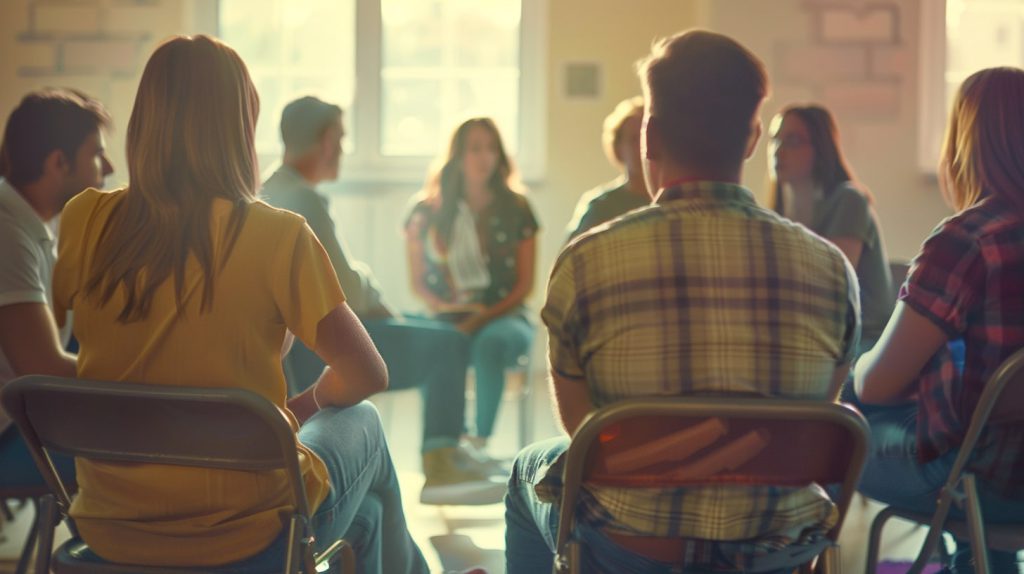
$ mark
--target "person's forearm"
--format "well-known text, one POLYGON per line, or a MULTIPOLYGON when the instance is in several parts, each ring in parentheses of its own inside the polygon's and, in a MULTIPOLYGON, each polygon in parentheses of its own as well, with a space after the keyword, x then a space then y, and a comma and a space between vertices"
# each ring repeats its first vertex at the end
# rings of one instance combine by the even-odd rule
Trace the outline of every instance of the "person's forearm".
POLYGON ((300 425, 303 424, 319 410, 314 395, 315 384, 301 393, 290 398, 287 402, 288 409, 294 414, 300 425))

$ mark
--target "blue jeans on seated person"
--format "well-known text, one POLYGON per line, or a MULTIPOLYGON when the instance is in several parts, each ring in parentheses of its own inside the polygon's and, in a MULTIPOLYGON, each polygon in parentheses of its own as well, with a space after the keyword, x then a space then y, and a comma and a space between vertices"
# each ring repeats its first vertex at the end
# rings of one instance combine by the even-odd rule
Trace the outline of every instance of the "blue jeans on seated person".
MULTIPOLYGON (((865 405, 853 401, 869 421, 872 443, 859 489, 864 495, 897 508, 924 514, 933 514, 942 487, 947 479, 958 452, 954 450, 926 463, 919 462, 916 436, 917 418, 917 405, 879 406, 865 405)), ((982 482, 977 482, 983 517, 986 523, 1014 522, 1019 524, 1024 514, 1024 500, 1005 499, 996 494, 982 482)), ((1016 553, 990 551, 990 566, 993 573, 1017 573, 1016 553)), ((972 572, 972 555, 967 541, 957 540, 957 550, 953 557, 953 570, 959 572, 972 572)), ((964 513, 954 504, 950 511, 951 518, 964 519, 964 513)))
MULTIPOLYGON (((329 408, 319 411, 303 424, 298 434, 300 441, 312 450, 325 462, 331 481, 331 491, 312 517, 316 540, 314 546, 319 553, 342 536, 355 547, 358 572, 370 574, 428 573, 428 568, 419 549, 408 533, 396 475, 376 408, 369 402, 341 409, 329 408)), ((283 564, 287 546, 287 528, 271 545, 253 557, 225 568, 225 572, 248 573, 266 566, 283 564)))
MULTIPOLYGON (((511 475, 506 500, 506 565, 508 574, 535 574, 552 572, 559 519, 558 505, 539 501, 534 488, 543 477, 546 470, 569 446, 569 438, 561 437, 535 443, 522 450, 516 458, 511 475)), ((666 574, 680 572, 706 572, 706 569, 693 566, 683 568, 635 554, 614 542, 598 529, 580 522, 572 536, 583 544, 581 572, 642 573, 666 574)), ((777 574, 792 570, 777 570, 777 574)))
POLYGON ((476 435, 487 439, 492 435, 504 390, 506 370, 519 364, 520 359, 528 354, 533 340, 534 328, 523 312, 512 312, 490 322, 473 334, 470 349, 470 360, 475 372, 476 384, 476 435))
MULTIPOLYGON (((46 484, 38 470, 25 442, 17 428, 13 425, 0 432, 0 466, 3 470, 0 474, 0 490, 27 490, 37 488, 46 488, 46 484)), ((65 455, 54 453, 51 458, 61 479, 66 483, 73 482, 75 478, 74 458, 65 455)))

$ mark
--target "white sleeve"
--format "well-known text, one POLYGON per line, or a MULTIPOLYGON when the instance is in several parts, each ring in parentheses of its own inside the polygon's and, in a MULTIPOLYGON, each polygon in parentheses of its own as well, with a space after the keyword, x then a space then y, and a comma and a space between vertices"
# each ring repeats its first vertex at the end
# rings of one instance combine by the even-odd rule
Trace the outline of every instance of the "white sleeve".
POLYGON ((0 307, 18 303, 41 303, 49 305, 47 294, 41 267, 45 264, 39 246, 34 243, 31 238, 20 229, 8 222, 0 226, 0 280, 0 307))

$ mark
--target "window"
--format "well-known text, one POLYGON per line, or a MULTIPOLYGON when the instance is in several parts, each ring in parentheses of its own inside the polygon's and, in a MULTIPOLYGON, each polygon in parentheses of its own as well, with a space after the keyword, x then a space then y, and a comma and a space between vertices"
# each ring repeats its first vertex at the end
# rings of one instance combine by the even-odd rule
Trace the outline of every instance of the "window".
POLYGON ((284 104, 307 93, 341 105, 346 110, 345 175, 347 180, 380 181, 421 181, 429 162, 443 149, 452 130, 461 120, 478 114, 494 117, 509 149, 514 152, 524 177, 535 180, 543 175, 543 57, 542 0, 219 0, 219 34, 245 59, 261 96, 261 117, 257 130, 257 147, 264 166, 276 160, 282 151, 277 126, 284 104), (267 14, 266 18, 250 18, 251 13, 267 14))
POLYGON ((921 3, 921 98, 919 166, 926 173, 935 173, 950 108, 957 90, 964 79, 980 69, 1004 65, 1024 67, 1024 0, 948 0, 921 3))

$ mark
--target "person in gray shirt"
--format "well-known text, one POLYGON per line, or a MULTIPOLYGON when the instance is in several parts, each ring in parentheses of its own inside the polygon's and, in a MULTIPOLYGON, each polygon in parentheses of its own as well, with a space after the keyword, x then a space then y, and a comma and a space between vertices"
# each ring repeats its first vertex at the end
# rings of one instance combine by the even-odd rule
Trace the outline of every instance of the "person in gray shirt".
POLYGON ((651 197, 646 187, 642 167, 640 148, 640 138, 643 113, 643 99, 639 95, 620 102, 604 121, 602 138, 605 154, 612 164, 622 170, 622 174, 614 180, 585 193, 580 199, 567 229, 567 242, 596 226, 651 203, 651 197))
POLYGON ((769 174, 772 186, 769 206, 781 215, 803 224, 838 247, 850 261, 856 271, 861 293, 863 330, 860 351, 865 352, 877 342, 895 306, 891 274, 880 226, 870 193, 857 183, 841 151, 837 125, 831 113, 820 105, 788 106, 774 117, 769 130, 769 174))
MULTIPOLYGON (((501 467, 460 442, 465 422, 465 384, 469 358, 469 339, 447 323, 397 314, 385 301, 380 288, 367 265, 351 259, 330 215, 328 198, 315 190, 317 184, 338 179, 344 131, 341 108, 307 95, 285 106, 281 120, 281 134, 285 148, 283 162, 263 184, 262 199, 270 205, 302 215, 323 246, 335 270, 349 305, 363 323, 387 365, 391 390, 420 387, 424 398, 422 455, 426 482, 420 500, 427 504, 486 504, 500 501, 505 491, 505 484, 493 476, 501 467)), ((297 340, 284 362, 291 392, 301 392, 315 381, 325 367, 318 357, 297 340)))

